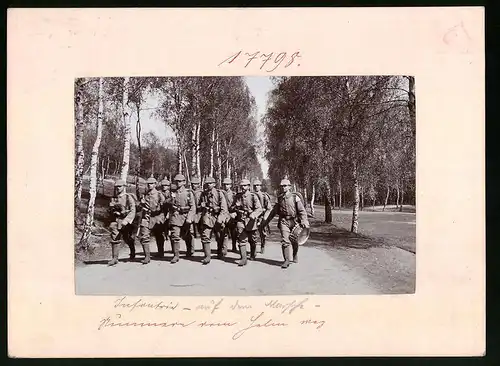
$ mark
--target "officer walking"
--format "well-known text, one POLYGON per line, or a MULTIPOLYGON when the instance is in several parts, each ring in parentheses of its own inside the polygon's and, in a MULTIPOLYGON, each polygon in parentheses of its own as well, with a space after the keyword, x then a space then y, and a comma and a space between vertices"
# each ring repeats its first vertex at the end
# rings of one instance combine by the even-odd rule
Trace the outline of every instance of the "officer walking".
POLYGON ((201 219, 200 217, 201 237, 205 257, 202 261, 203 265, 210 263, 211 257, 211 250, 210 245, 212 232, 213 232, 217 243, 217 249, 218 257, 221 258, 227 254, 227 249, 223 245, 223 226, 228 214, 228 209, 226 200, 223 193, 216 189, 215 186, 216 180, 212 177, 208 177, 206 180, 206 188, 201 195, 200 199, 201 219))
POLYGON ((191 224, 186 235, 186 245, 189 249, 186 254, 189 257, 193 256, 195 252, 195 238, 200 237, 201 235, 201 224, 200 226, 201 211, 199 205, 201 195, 203 191, 201 187, 201 181, 199 177, 193 177, 191 180, 191 185, 195 200, 196 210, 192 226, 191 224))
POLYGON ((250 181, 247 179, 242 179, 240 183, 241 191, 235 197, 230 209, 231 217, 236 220, 236 225, 237 239, 240 251, 241 259, 238 263, 239 266, 245 266, 247 263, 247 242, 250 242, 250 260, 254 260, 256 257, 257 225, 257 219, 262 212, 262 207, 256 194, 250 192, 250 181))
POLYGON ((136 213, 136 207, 134 198, 125 192, 125 182, 122 180, 117 180, 114 185, 115 191, 110 203, 109 208, 114 220, 110 225, 111 235, 112 258, 108 263, 109 267, 118 264, 119 246, 122 239, 128 244, 130 251, 130 259, 135 259, 135 247, 133 235, 133 223, 136 213))
POLYGON ((263 212, 259 218, 258 225, 258 230, 260 238, 261 244, 260 252, 264 255, 266 238, 267 236, 266 227, 263 223, 263 219, 266 214, 270 212, 272 208, 270 198, 268 194, 262 191, 262 184, 260 180, 256 180, 254 183, 254 187, 255 193, 259 198, 259 200, 262 206, 263 212))
POLYGON ((164 228, 165 216, 163 211, 165 199, 163 194, 161 193, 155 188, 157 183, 156 178, 151 177, 146 180, 147 192, 141 200, 142 214, 142 218, 140 228, 140 239, 146 257, 141 261, 144 265, 150 263, 150 249, 151 233, 155 238, 158 249, 158 257, 164 257, 164 228))
POLYGON ((182 238, 186 243, 187 254, 192 253, 192 245, 186 240, 189 234, 190 227, 193 222, 196 210, 195 199, 193 193, 185 188, 185 178, 181 173, 175 176, 174 181, 177 187, 175 194, 172 198, 170 217, 170 227, 172 248, 174 255, 170 263, 174 264, 179 261, 180 241, 182 238))
MULTIPOLYGON (((229 215, 227 215, 222 240, 226 240, 226 236, 232 243, 232 252, 238 253, 237 242, 236 227, 236 223, 234 219, 229 215)), ((223 183, 223 192, 225 196, 228 207, 232 204, 236 193, 232 189, 232 182, 230 178, 225 178, 222 183, 223 183)))
MULTIPOLYGON (((291 243, 289 237, 291 231, 298 222, 305 228, 309 228, 309 224, 306 211, 302 202, 299 197, 290 191, 290 181, 287 179, 283 179, 280 184, 281 193, 278 197, 278 201, 274 206, 265 222, 266 226, 277 213, 279 217, 278 227, 281 233, 281 238, 282 250, 284 261, 281 267, 284 268, 288 268, 290 261, 290 254, 289 249, 291 243)), ((293 248, 293 262, 298 263, 298 243, 294 243, 293 248)))
POLYGON ((163 212, 165 217, 165 221, 163 226, 163 230, 165 241, 165 242, 169 240, 169 227, 170 211, 170 207, 172 198, 171 187, 171 182, 167 179, 166 178, 161 181, 162 192, 161 190, 161 194, 162 193, 164 197, 163 212))

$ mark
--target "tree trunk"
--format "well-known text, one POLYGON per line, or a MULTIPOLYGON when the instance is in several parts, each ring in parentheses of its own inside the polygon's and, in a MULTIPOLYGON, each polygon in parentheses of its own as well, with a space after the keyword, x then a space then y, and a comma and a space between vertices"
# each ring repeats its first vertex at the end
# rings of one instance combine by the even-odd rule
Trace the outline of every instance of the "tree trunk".
POLYGON ((201 176, 200 153, 200 134, 201 122, 202 121, 198 120, 193 127, 192 136, 192 141, 193 147, 192 158, 191 171, 199 177, 201 176))
POLYGON ((80 247, 87 249, 88 247, 88 240, 91 234, 91 231, 94 221, 95 200, 97 191, 97 169, 98 157, 102 134, 103 116, 104 109, 103 96, 103 78, 99 78, 98 105, 97 130, 96 138, 92 150, 90 167, 91 165, 90 178, 90 186, 89 190, 90 196, 88 203, 85 224, 82 236, 79 243, 80 247))
POLYGON ((314 201, 315 203, 315 185, 313 182, 312 188, 311 199, 310 203, 311 207, 311 215, 314 216, 315 214, 314 201))
POLYGON ((412 129, 413 138, 417 137, 416 136, 416 102, 415 93, 415 78, 411 76, 409 78, 409 95, 408 106, 410 117, 410 121, 412 129))
POLYGON ((332 213, 330 201, 330 187, 328 183, 327 188, 325 194, 325 222, 328 223, 332 223, 332 213))
POLYGON ((339 165, 338 172, 338 179, 339 197, 339 210, 341 210, 342 206, 342 185, 341 172, 341 168, 339 165))
POLYGON ((216 146, 217 166, 217 181, 220 186, 222 185, 222 170, 221 155, 220 150, 219 135, 217 130, 216 139, 216 146))
POLYGON ((182 174, 183 170, 183 165, 182 148, 180 142, 181 141, 178 141, 177 158, 177 170, 178 174, 182 174))
POLYGON ((357 233, 358 231, 358 227, 359 205, 359 189, 358 180, 357 167, 355 162, 353 165, 353 180, 354 184, 353 188, 354 192, 354 202, 352 219, 351 232, 357 233))
POLYGON ((129 169, 130 153, 131 129, 131 125, 130 121, 131 117, 131 109, 129 103, 129 86, 130 78, 125 76, 123 83, 123 99, 122 103, 123 111, 124 135, 124 145, 122 167, 120 177, 122 180, 126 181, 127 179, 129 169))
POLYGON ((360 189, 361 199, 361 211, 365 210, 364 209, 364 188, 363 185, 360 189))
POLYGON ((141 173, 142 167, 142 156, 141 137, 141 133, 140 110, 140 104, 136 104, 136 112, 137 116, 136 127, 136 134, 138 150, 138 159, 136 171, 135 183, 136 195, 138 199, 142 199, 141 195, 139 183, 139 177, 141 173))
POLYGON ((226 176, 227 178, 231 178, 231 166, 230 161, 229 148, 226 153, 226 176))
POLYGON ((390 189, 388 185, 387 188, 386 195, 383 208, 383 210, 384 212, 389 199, 390 189))
POLYGON ((105 178, 109 173, 109 171, 110 159, 108 154, 107 159, 106 167, 104 175, 105 178))
POLYGON ((306 210, 307 212, 308 200, 307 187, 304 187, 304 207, 306 210))
POLYGON ((396 203, 396 207, 400 206, 399 205, 400 194, 399 183, 398 183, 396 187, 397 193, 396 203))
POLYGON ((403 186, 402 188, 401 186, 401 197, 399 209, 399 212, 402 212, 403 206, 404 190, 403 186))
POLYGON ((210 146, 210 172, 209 176, 212 177, 214 176, 214 156, 215 138, 215 127, 212 131, 211 141, 210 146))
POLYGON ((76 102, 76 113, 75 120, 76 124, 75 137, 76 146, 75 159, 76 157, 75 166, 75 176, 74 199, 74 206, 75 214, 74 219, 76 220, 81 202, 82 185, 84 169, 84 160, 83 137, 84 131, 83 100, 83 84, 86 79, 77 79, 76 102))

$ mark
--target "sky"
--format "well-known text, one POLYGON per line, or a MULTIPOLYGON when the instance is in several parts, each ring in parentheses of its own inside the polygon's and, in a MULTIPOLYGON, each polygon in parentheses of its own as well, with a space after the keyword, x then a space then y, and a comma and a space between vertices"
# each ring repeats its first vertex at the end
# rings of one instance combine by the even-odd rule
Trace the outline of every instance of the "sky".
MULTIPOLYGON (((258 135, 262 136, 264 132, 264 128, 260 121, 261 117, 265 114, 268 93, 272 88, 272 84, 269 77, 255 76, 248 76, 244 78, 250 90, 256 101, 258 118, 259 122, 258 127, 258 135)), ((173 131, 168 127, 159 119, 151 115, 151 113, 158 104, 158 101, 153 97, 149 97, 142 106, 143 110, 141 112, 141 134, 143 134, 153 130, 162 140, 173 137, 173 131)), ((263 156, 259 156, 259 160, 263 172, 264 178, 268 178, 267 174, 269 165, 263 156)), ((132 138, 136 141, 136 133, 135 128, 132 128, 132 138)))

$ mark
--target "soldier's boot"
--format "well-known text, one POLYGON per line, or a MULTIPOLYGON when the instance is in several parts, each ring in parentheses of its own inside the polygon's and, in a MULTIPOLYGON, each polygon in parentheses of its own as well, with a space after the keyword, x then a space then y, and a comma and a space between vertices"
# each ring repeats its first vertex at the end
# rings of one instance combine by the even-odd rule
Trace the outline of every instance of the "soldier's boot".
POLYGON ((223 240, 222 245, 222 255, 223 257, 227 256, 228 251, 227 242, 226 240, 223 240))
POLYGON ((263 239, 261 243, 260 249, 260 253, 263 254, 265 253, 265 239, 263 239))
POLYGON ((232 242, 232 252, 237 253, 239 253, 239 250, 237 246, 237 242, 236 238, 231 238, 232 242))
POLYGON ((241 257, 240 261, 238 261, 238 266, 245 266, 247 263, 247 249, 246 245, 241 245, 239 250, 241 257))
POLYGON ((135 259, 136 252, 135 251, 135 243, 133 242, 129 243, 128 244, 130 252, 129 255, 129 259, 135 259))
POLYGON ((288 268, 290 264, 290 253, 288 245, 287 247, 282 246, 282 254, 283 252, 284 261, 281 267, 282 268, 288 268))
POLYGON ((172 264, 174 264, 178 262, 179 261, 180 247, 180 243, 178 242, 172 244, 173 249, 173 253, 174 255, 170 262, 172 264))
POLYGON ((185 240, 186 246, 186 257, 192 257, 194 253, 194 243, 193 245, 194 240, 192 238, 188 238, 185 240))
POLYGON ((117 264, 118 264, 118 259, 119 243, 113 242, 111 243, 112 255, 112 259, 108 262, 108 266, 113 266, 117 264))
POLYGON ((292 248, 293 248, 293 263, 298 263, 298 251, 299 247, 298 244, 294 244, 292 248))
POLYGON ((257 259, 256 258, 256 245, 257 247, 256 243, 250 243, 250 258, 248 259, 253 260, 257 259))
POLYGON ((201 262, 202 264, 206 264, 210 263, 211 259, 211 250, 209 242, 208 244, 203 243, 203 248, 205 256, 202 260, 201 262))
POLYGON ((145 257, 141 262, 142 264, 146 264, 150 263, 151 260, 150 255, 150 245, 151 244, 147 243, 142 244, 145 256, 145 257))
POLYGON ((160 242, 156 245, 158 246, 158 250, 157 257, 159 258, 163 258, 164 256, 164 242, 160 242))

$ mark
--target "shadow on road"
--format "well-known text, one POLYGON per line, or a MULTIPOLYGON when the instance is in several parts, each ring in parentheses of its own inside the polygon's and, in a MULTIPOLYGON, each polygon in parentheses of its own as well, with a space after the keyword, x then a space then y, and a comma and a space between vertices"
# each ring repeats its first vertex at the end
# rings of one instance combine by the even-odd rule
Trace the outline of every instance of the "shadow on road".
POLYGON ((323 223, 316 222, 312 224, 313 231, 312 231, 308 240, 304 245, 306 247, 322 246, 331 247, 342 249, 352 248, 357 249, 366 249, 374 247, 380 247, 384 246, 383 243, 377 241, 372 238, 350 232, 331 225, 326 225, 323 223))
POLYGON ((268 258, 258 257, 257 257, 255 261, 258 262, 259 262, 273 266, 277 266, 281 267, 281 266, 283 262, 284 261, 280 261, 268 258))

